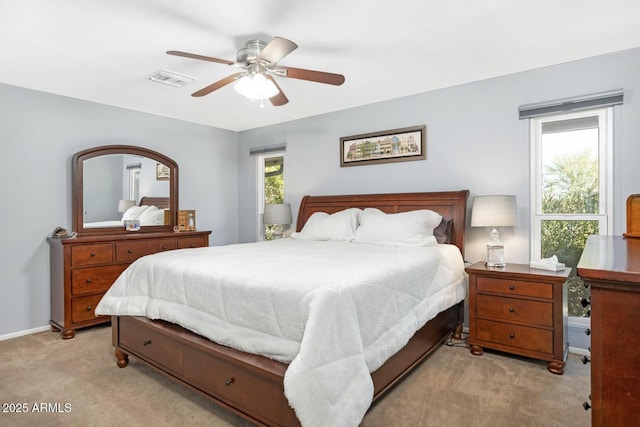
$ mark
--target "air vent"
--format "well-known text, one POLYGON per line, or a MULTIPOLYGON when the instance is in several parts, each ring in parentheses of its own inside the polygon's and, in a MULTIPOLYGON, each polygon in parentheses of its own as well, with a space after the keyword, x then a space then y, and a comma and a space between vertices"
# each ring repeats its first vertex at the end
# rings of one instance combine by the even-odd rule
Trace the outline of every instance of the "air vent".
POLYGON ((149 76, 149 80, 177 87, 181 87, 186 85, 192 82, 197 79, 193 77, 171 71, 167 70, 161 70, 149 76))

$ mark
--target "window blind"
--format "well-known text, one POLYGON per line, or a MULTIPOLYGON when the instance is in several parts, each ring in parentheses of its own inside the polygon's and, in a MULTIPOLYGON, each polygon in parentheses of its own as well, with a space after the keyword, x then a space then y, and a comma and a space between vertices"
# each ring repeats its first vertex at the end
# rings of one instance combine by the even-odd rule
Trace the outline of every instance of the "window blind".
POLYGON ((578 111, 588 109, 606 107, 615 105, 619 105, 623 103, 623 89, 616 90, 577 97, 544 102, 540 103, 523 105, 518 108, 519 114, 519 119, 523 119, 536 117, 564 112, 578 111))
POLYGON ((282 143, 280 144, 268 146, 250 148, 250 155, 256 155, 269 154, 267 153, 286 151, 286 147, 287 145, 286 143, 282 143))

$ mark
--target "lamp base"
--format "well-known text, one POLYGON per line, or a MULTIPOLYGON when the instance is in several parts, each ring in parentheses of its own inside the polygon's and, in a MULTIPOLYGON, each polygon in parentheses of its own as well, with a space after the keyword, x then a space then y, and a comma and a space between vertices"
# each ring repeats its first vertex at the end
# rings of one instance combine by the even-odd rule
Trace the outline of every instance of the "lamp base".
POLYGON ((503 268, 507 265, 504 260, 504 245, 495 243, 487 244, 487 259, 486 266, 492 268, 503 268))

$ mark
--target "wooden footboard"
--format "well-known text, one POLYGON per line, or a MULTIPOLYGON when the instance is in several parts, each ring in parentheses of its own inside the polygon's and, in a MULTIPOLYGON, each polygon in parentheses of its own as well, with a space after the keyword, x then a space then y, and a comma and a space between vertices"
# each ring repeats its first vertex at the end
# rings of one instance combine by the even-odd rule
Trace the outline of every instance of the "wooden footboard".
MULTIPOLYGON (((114 316, 112 320, 113 342, 118 366, 122 368, 128 365, 128 356, 132 355, 177 382, 203 395, 209 399, 258 425, 275 426, 300 426, 298 420, 284 395, 284 374, 288 365, 260 356, 245 353, 213 343, 209 340, 168 322, 151 320, 142 317, 114 316)), ((417 332, 407 345, 372 374, 374 385, 374 400, 378 399, 423 360, 451 334, 461 330, 463 318, 463 302, 441 313, 417 332)))

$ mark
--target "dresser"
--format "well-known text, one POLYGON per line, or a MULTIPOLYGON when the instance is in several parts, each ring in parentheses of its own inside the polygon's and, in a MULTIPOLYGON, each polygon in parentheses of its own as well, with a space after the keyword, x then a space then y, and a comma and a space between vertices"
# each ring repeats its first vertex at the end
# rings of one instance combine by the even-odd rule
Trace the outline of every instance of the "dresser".
POLYGON ((584 250, 577 268, 577 273, 590 288, 591 320, 591 394, 592 426, 640 426, 640 238, 615 236, 590 236, 584 250))
POLYGON ((548 370, 555 374, 563 374, 566 358, 568 353, 567 328, 566 281, 571 269, 555 272, 536 269, 531 269, 528 265, 510 264, 503 268, 487 268, 482 261, 466 268, 469 278, 469 342, 471 354, 482 355, 484 347, 547 361, 548 370))
POLYGON ((67 239, 49 238, 50 250, 50 277, 51 318, 50 323, 54 331, 61 331, 62 338, 67 339, 73 338, 77 329, 108 322, 112 319, 107 316, 95 316, 95 308, 104 294, 123 271, 134 261, 143 256, 163 251, 208 246, 210 231, 180 232, 137 232, 114 234, 97 234, 67 239))

